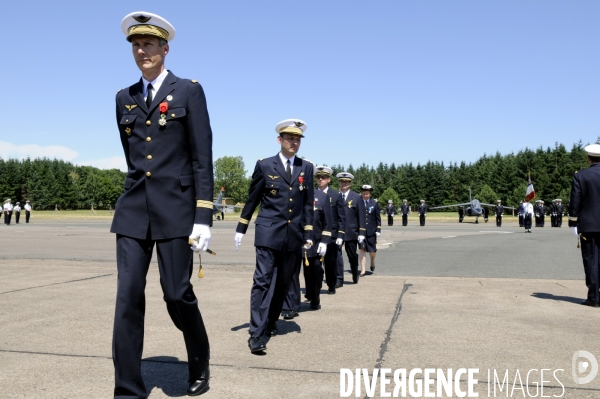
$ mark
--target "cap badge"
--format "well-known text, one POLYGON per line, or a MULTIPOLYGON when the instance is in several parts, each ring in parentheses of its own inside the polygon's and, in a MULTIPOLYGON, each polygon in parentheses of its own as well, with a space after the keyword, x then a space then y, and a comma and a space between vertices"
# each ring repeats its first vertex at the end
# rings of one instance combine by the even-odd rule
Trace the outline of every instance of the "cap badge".
POLYGON ((138 106, 135 104, 132 105, 125 105, 125 108, 129 111, 130 111, 138 106))
POLYGON ((143 15, 138 15, 140 16, 133 16, 133 17, 137 22, 144 23, 148 22, 151 18, 152 17, 147 17, 143 15))
POLYGON ((304 123, 296 121, 294 123, 296 127, 300 128, 301 127, 305 124, 304 123))

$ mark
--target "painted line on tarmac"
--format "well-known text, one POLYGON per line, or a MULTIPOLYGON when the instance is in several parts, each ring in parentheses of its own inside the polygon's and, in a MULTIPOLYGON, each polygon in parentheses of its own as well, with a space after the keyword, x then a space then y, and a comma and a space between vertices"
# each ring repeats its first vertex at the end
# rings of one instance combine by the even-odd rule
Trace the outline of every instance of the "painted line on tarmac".
POLYGON ((508 231, 480 231, 480 233, 485 233, 502 234, 511 234, 514 232, 508 231))
POLYGON ((45 287, 70 283, 75 282, 84 281, 98 278, 105 277, 113 275, 113 273, 109 273, 111 274, 107 274, 90 277, 79 279, 66 281, 43 285, 13 290, 4 292, 0 292, 0 295, 10 293, 39 288, 45 287))
POLYGON ((455 238, 458 236, 444 236, 446 237, 441 237, 442 239, 449 238, 455 238))

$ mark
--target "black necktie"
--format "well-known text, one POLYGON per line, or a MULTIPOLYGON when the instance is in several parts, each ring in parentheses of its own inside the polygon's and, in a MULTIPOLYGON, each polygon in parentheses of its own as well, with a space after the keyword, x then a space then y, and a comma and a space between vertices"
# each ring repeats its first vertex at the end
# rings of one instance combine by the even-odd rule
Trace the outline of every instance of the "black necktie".
POLYGON ((291 184, 291 172, 290 161, 288 158, 286 165, 286 171, 288 180, 291 184))
POLYGON ((149 83, 147 87, 147 92, 146 105, 149 110, 153 99, 152 98, 152 85, 149 83))

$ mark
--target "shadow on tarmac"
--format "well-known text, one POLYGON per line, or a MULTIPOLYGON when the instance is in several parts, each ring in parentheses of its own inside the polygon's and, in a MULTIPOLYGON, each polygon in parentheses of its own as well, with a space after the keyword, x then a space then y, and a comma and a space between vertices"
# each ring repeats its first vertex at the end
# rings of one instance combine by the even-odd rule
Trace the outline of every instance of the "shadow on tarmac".
POLYGON ((534 293, 530 295, 532 296, 541 299, 548 299, 572 303, 580 305, 582 301, 582 299, 568 296, 557 296, 552 294, 546 293, 534 293))

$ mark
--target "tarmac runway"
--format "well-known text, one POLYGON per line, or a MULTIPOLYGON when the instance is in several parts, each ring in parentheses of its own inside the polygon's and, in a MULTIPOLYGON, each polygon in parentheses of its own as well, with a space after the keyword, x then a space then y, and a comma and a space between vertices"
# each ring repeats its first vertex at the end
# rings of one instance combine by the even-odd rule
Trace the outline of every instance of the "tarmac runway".
MULTIPOLYGON (((369 273, 355 286, 347 274, 345 286, 334 295, 322 295, 322 310, 309 312, 307 303, 303 303, 301 315, 292 321, 279 321, 280 335, 270 340, 266 356, 251 355, 247 347, 250 290, 254 265, 253 230, 251 226, 239 251, 232 250, 236 222, 214 222, 211 245, 217 256, 202 255, 206 278, 192 279, 211 342, 211 389, 202 398, 340 398, 340 369, 367 369, 371 376, 374 368, 406 369, 425 368, 443 369, 478 368, 476 392, 486 398, 496 370, 501 380, 506 372, 512 389, 519 374, 523 384, 507 396, 508 383, 496 397, 533 397, 535 387, 544 379, 544 395, 573 398, 600 398, 600 375, 585 385, 577 384, 572 376, 574 351, 584 350, 600 358, 600 343, 597 338, 600 310, 578 305, 586 293, 580 250, 576 248, 577 239, 568 228, 534 228, 532 235, 510 222, 497 229, 494 223, 429 223, 425 226, 383 226, 374 274, 369 273), (541 376, 540 369, 550 369, 559 377, 541 376)), ((109 231, 110 222, 63 221, 34 221, 27 225, 0 226, 0 397, 14 398, 107 398, 112 396, 113 372, 111 353, 112 320, 116 285, 115 238, 109 231)), ((181 334, 171 323, 162 300, 156 263, 152 265, 148 274, 146 294, 147 303, 143 371, 150 398, 184 397, 187 376, 186 355, 181 334)), ((353 390, 350 397, 367 397, 364 383, 359 394, 353 390)), ((375 397, 380 397, 380 384, 376 382, 375 397)))

